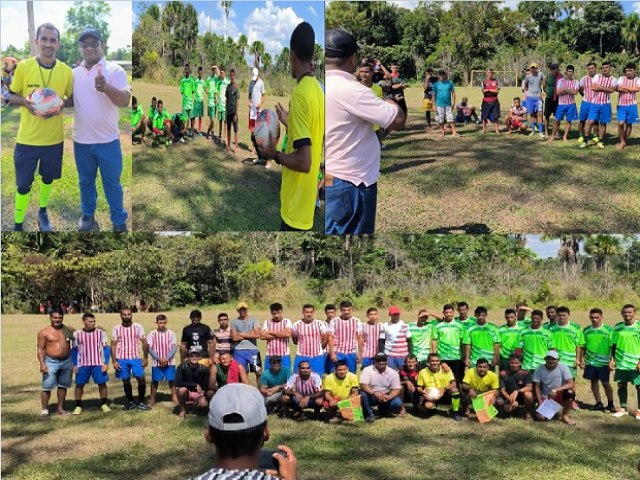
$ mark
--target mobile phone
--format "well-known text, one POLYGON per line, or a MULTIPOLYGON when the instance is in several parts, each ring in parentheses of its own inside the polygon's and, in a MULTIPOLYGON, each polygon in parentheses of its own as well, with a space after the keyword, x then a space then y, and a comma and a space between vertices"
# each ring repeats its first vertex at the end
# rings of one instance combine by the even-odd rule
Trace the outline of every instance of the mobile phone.
POLYGON ((279 450, 268 450, 264 449, 266 450, 261 450, 259 458, 259 463, 258 468, 261 470, 268 470, 272 469, 279 470, 279 463, 277 459, 273 457, 274 453, 279 453, 286 458, 287 456, 286 452, 279 450))

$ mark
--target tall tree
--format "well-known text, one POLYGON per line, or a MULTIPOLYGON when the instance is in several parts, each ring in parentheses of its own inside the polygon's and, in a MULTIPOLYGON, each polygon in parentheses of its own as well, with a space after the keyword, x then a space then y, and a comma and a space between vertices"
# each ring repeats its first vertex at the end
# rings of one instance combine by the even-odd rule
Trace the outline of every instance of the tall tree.
POLYGON ((81 59, 81 55, 78 43, 78 36, 84 30, 86 26, 92 26, 98 29, 101 33, 104 46, 103 51, 105 56, 108 52, 110 32, 109 25, 106 18, 111 13, 111 7, 105 0, 93 1, 82 1, 76 0, 73 7, 68 10, 66 14, 64 29, 64 33, 62 36, 63 51, 62 55, 68 63, 74 63, 81 59))
POLYGON ((554 1, 537 1, 533 2, 519 2, 518 7, 519 11, 527 13, 538 25, 540 33, 545 34, 550 28, 553 23, 556 19, 559 12, 558 4, 554 1))
POLYGON ((224 37, 225 42, 228 36, 227 34, 228 24, 228 19, 233 1, 231 0, 220 0, 220 3, 224 11, 225 16, 224 19, 224 31, 225 29, 224 37))
POLYGON ((242 53, 243 58, 245 54, 248 47, 248 39, 247 37, 243 32, 238 39, 237 44, 240 49, 242 53))
POLYGON ((264 43, 256 39, 252 44, 249 51, 250 54, 254 55, 254 65, 256 68, 260 68, 262 56, 264 55, 265 49, 264 43))
POLYGON ((624 16, 624 12, 622 6, 619 2, 611 1, 605 2, 584 2, 584 19, 587 25, 587 29, 591 34, 589 47, 593 50, 599 52, 602 57, 606 53, 619 51, 621 48, 621 26, 624 16))
POLYGON ((600 271, 608 272, 610 267, 610 262, 611 258, 622 254, 623 250, 620 238, 609 235, 601 234, 603 235, 593 235, 588 238, 585 243, 585 252, 591 256, 594 260, 596 269, 600 271))
POLYGON ((639 43, 640 41, 640 14, 633 12, 625 17, 622 23, 621 30, 621 35, 623 44, 626 50, 636 55, 640 55, 639 43))

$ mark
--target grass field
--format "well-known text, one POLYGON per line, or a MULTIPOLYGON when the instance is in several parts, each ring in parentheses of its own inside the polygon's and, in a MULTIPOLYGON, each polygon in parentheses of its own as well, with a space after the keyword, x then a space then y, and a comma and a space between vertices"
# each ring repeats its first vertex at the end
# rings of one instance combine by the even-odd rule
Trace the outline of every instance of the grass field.
MULTIPOLYGON (((281 168, 273 162, 272 169, 246 164, 257 157, 252 150, 248 126, 248 105, 245 92, 241 92, 238 118, 240 149, 234 154, 225 152, 223 144, 215 144, 203 137, 196 137, 194 141, 167 147, 152 148, 150 139, 146 139, 146 145, 134 145, 134 175, 136 188, 133 195, 134 229, 160 231, 173 230, 186 231, 274 231, 280 228, 280 198, 281 168)), ((181 97, 177 87, 134 82, 134 94, 147 112, 152 96, 163 100, 164 105, 171 114, 181 111, 181 97)), ((266 108, 273 108, 279 102, 288 109, 288 98, 270 96, 267 91, 266 108)), ((314 230, 323 231, 324 214, 322 210, 316 210, 314 230)), ((206 116, 202 122, 202 130, 206 131, 210 121, 206 116)), ((217 136, 219 126, 216 120, 214 132, 217 136)))
MULTIPOLYGON (((76 230, 78 220, 81 214, 80 205, 80 195, 77 172, 73 155, 72 127, 73 109, 65 109, 65 137, 62 176, 60 180, 54 182, 48 209, 49 218, 55 231, 76 230)), ((2 174, 1 196, 2 200, 2 231, 12 231, 14 226, 15 171, 13 157, 20 115, 19 109, 3 107, 1 128, 2 146, 1 160, 2 174)), ((129 214, 128 225, 131 229, 131 197, 130 193, 132 173, 131 168, 132 153, 130 135, 131 130, 130 109, 121 109, 119 122, 121 134, 120 139, 122 147, 124 167, 121 179, 124 189, 124 206, 129 214)), ((31 198, 24 226, 27 231, 37 231, 38 197, 40 177, 36 176, 31 192, 31 198)), ((102 230, 110 231, 112 227, 108 205, 102 187, 100 177, 98 174, 98 204, 96 216, 102 230)))
MULTIPOLYGON (((609 123, 605 150, 591 146, 585 150, 578 149, 575 121, 569 142, 556 141, 551 146, 537 136, 511 135, 489 133, 483 136, 480 127, 473 125, 459 127, 462 138, 442 137, 437 130, 426 131, 421 88, 407 89, 409 112, 406 131, 392 133, 382 154, 378 201, 377 230, 385 231, 441 233, 452 232, 485 233, 508 233, 521 232, 554 234, 572 232, 635 232, 640 222, 640 171, 637 167, 640 160, 640 136, 637 125, 626 149, 621 152, 613 147, 617 140, 617 123, 609 123)), ((467 96, 471 104, 479 108, 482 94, 478 88, 457 88, 457 99, 467 96)), ((521 94, 517 88, 504 88, 500 95, 503 119, 513 97, 521 94)), ((613 95, 614 104, 618 95, 613 95)))
MULTIPOLYGON (((272 449, 279 443, 291 445, 299 459, 300 478, 308 480, 417 479, 509 479, 572 480, 576 478, 591 478, 601 480, 630 480, 638 477, 640 423, 631 417, 615 419, 608 415, 581 410, 572 414, 579 424, 569 428, 558 422, 526 424, 522 419, 497 419, 483 426, 474 421, 457 423, 445 418, 420 419, 411 415, 401 418, 379 420, 373 424, 330 425, 317 421, 307 421, 303 425, 273 417, 269 418, 270 439, 264 447, 272 449)), ((25 315, 5 315, 2 321, 2 478, 35 480, 75 480, 92 478, 98 480, 188 478, 211 467, 213 461, 212 448, 204 442, 202 434, 206 424, 205 416, 189 415, 183 423, 175 418, 166 385, 161 386, 160 403, 150 412, 125 412, 120 409, 123 399, 121 383, 115 380, 111 369, 109 387, 114 411, 106 415, 98 411, 97 390, 93 385, 86 386, 85 410, 80 417, 57 417, 48 422, 38 422, 40 377, 35 356, 36 331, 50 323, 47 316, 25 315)), ((168 312, 169 327, 178 333, 188 322, 188 310, 168 312)), ((119 322, 117 315, 98 315, 98 323, 110 333, 112 326, 119 322)), ((221 311, 234 312, 229 305, 204 310, 205 323, 212 325, 214 316, 221 311)), ((578 381, 578 399, 592 404, 592 395, 581 377, 578 381)), ((134 314, 134 320, 142 323, 147 332, 152 328, 154 314, 134 314)), ((611 325, 620 319, 617 311, 605 309, 605 321, 611 325)), ((64 323, 76 328, 81 326, 80 315, 68 315, 64 323)), ((585 311, 573 311, 572 319, 584 325, 587 316, 585 311)), ((291 306, 284 311, 292 319, 298 318, 298 307, 291 306)), ((267 318, 265 309, 252 311, 261 321, 267 318)), ((636 408, 636 395, 630 392, 630 409, 636 408)), ((407 319, 415 318, 417 308, 402 315, 407 319)), ((69 399, 65 407, 72 410, 73 402, 69 399)), ((357 311, 356 315, 364 318, 364 311, 357 311)))

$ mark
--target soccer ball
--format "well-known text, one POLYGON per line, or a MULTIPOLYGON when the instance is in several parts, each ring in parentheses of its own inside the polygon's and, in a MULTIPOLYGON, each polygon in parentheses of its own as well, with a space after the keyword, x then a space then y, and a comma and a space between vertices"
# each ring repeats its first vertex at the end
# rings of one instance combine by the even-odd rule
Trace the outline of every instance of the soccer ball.
POLYGON ((279 121, 276 114, 271 110, 261 110, 257 117, 253 133, 258 146, 263 147, 269 146, 269 137, 271 136, 274 143, 277 145, 280 134, 280 128, 279 121))
POLYGON ((434 387, 430 387, 425 390, 425 396, 427 401, 434 402, 438 400, 440 396, 440 392, 438 388, 434 387))
POLYGON ((53 117, 59 113, 63 106, 63 101, 56 92, 48 88, 44 88, 33 91, 29 96, 28 99, 33 102, 34 108, 38 115, 47 118, 53 117))

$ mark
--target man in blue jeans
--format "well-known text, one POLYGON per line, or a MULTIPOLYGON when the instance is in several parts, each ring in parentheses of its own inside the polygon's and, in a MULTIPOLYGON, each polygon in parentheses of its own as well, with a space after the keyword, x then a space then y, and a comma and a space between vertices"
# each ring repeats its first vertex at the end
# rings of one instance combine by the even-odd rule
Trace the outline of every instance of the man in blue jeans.
POLYGON ((328 30, 325 39, 326 74, 325 123, 325 206, 325 234, 374 234, 377 197, 377 182, 380 171, 380 144, 373 128, 374 123, 387 130, 399 130, 404 128, 406 116, 394 99, 382 100, 369 88, 358 82, 353 74, 359 64, 358 53, 359 45, 351 33, 343 29, 328 30))
POLYGON ((94 216, 97 205, 96 179, 98 170, 100 170, 104 192, 110 209, 114 232, 127 232, 127 215, 123 203, 123 188, 120 180, 123 165, 118 126, 119 109, 127 107, 131 96, 126 73, 118 64, 106 61, 103 55, 103 45, 100 31, 93 27, 87 27, 80 35, 78 39, 83 62, 73 70, 74 101, 75 113, 73 127, 74 153, 79 179, 82 215, 78 223, 78 231, 96 231, 100 228, 94 216))
POLYGON ((371 422, 375 421, 375 416, 372 407, 378 404, 378 411, 380 416, 390 416, 394 413, 404 416, 406 415, 406 410, 403 404, 402 392, 402 388, 398 372, 387 366, 387 355, 383 353, 377 353, 374 358, 374 364, 363 369, 360 378, 360 394, 363 411, 366 421, 371 422))

